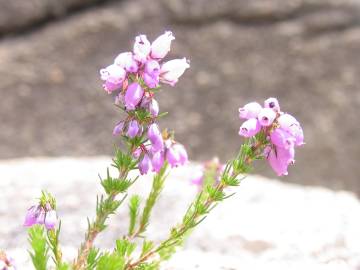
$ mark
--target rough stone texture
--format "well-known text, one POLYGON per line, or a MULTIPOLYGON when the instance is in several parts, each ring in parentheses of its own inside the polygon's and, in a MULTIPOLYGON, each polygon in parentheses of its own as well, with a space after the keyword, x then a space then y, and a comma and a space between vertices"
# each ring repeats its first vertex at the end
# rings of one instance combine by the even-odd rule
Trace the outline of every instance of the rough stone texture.
MULTIPOLYGON (((232 157, 241 141, 237 134, 241 122, 237 117, 237 110, 240 105, 253 100, 261 100, 270 96, 279 96, 283 110, 293 113, 304 125, 307 145, 297 153, 297 163, 286 180, 306 184, 319 184, 339 189, 349 189, 360 193, 358 160, 360 156, 360 144, 354 142, 360 135, 358 112, 360 101, 359 81, 360 61, 360 28, 358 24, 360 2, 355 0, 251 1, 188 1, 175 0, 154 1, 137 0, 107 3, 100 8, 77 13, 63 20, 35 29, 27 34, 0 40, 0 88, 3 94, 0 100, 0 120, 2 127, 0 134, 0 157, 5 158, 39 155, 82 155, 111 154, 112 148, 109 138, 112 127, 119 118, 108 96, 102 91, 98 75, 99 68, 109 64, 119 52, 130 49, 133 37, 139 33, 147 33, 151 39, 166 29, 172 29, 177 37, 170 57, 186 56, 191 59, 191 66, 175 88, 166 88, 159 96, 162 110, 171 112, 161 126, 176 129, 178 139, 188 147, 191 159, 202 160, 217 155, 224 159, 232 157)), ((274 175, 264 164, 257 168, 267 175, 274 175)))
MULTIPOLYGON (((308 187, 292 184, 287 184, 257 176, 250 176, 236 189, 237 194, 215 208, 210 216, 193 233, 186 244, 184 251, 180 252, 161 269, 186 270, 198 269, 203 270, 272 269, 315 269, 358 270, 360 266, 360 219, 358 214, 360 210, 360 202, 353 193, 340 191, 336 192, 324 188, 308 187)), ((2 193, 0 208, 0 247, 6 249, 10 255, 16 258, 22 269, 31 269, 25 249, 27 247, 25 230, 21 226, 26 210, 40 194, 40 190, 45 188, 57 196, 59 214, 62 219, 62 242, 65 257, 71 259, 76 253, 76 249, 83 236, 86 226, 86 216, 93 217, 96 192, 100 193, 97 172, 104 174, 111 158, 98 157, 94 158, 27 159, 13 160, 0 162, 1 181, 0 186, 2 193)), ((172 172, 154 213, 149 231, 155 242, 167 236, 170 225, 178 222, 197 189, 189 184, 189 178, 196 169, 196 165, 192 164, 185 168, 177 169, 172 172)), ((117 216, 111 219, 111 227, 97 240, 97 245, 106 248, 112 248, 114 240, 126 231, 127 221, 125 208, 120 210, 117 216)), ((151 179, 144 177, 137 182, 131 191, 145 196, 149 190, 151 179)))
POLYGON ((25 0, 0 0, 0 36, 7 34, 13 34, 20 31, 21 32, 31 28, 42 23, 65 16, 74 9, 91 6, 92 4, 106 2, 106 0, 25 0))

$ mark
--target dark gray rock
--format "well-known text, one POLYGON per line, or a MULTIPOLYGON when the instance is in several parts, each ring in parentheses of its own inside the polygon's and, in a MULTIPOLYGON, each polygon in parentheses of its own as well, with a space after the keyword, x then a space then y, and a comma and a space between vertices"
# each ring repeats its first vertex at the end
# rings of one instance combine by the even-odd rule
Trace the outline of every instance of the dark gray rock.
POLYGON ((12 34, 25 29, 30 29, 40 23, 66 15, 72 10, 90 6, 93 4, 107 1, 105 0, 25 0, 13 0, 9 1, 5 0, 0 0, 0 35, 5 34, 12 34))
MULTIPOLYGON (((360 192, 358 162, 360 155, 360 146, 355 140, 360 137, 358 114, 360 95, 358 90, 360 67, 360 28, 357 20, 360 3, 356 1, 205 1, 162 1, 152 1, 150 6, 141 0, 110 3, 100 8, 79 13, 62 21, 51 23, 31 33, 1 40, 0 46, 0 88, 3 94, 0 100, 0 154, 2 158, 35 155, 92 155, 112 152, 112 145, 118 139, 109 140, 113 125, 122 117, 111 104, 111 98, 102 91, 98 73, 99 69, 109 64, 119 52, 130 49, 135 35, 146 32, 152 40, 166 29, 174 30, 176 38, 170 57, 188 56, 191 60, 191 66, 175 88, 166 87, 159 95, 161 109, 170 113, 160 126, 176 129, 178 139, 188 147, 191 159, 202 160, 217 155, 224 159, 234 156, 241 141, 237 133, 241 122, 237 116, 238 107, 252 100, 263 100, 271 95, 279 97, 283 110, 292 113, 303 123, 307 144, 297 152, 297 165, 290 169, 290 176, 282 179, 307 184, 320 184, 335 188, 344 188, 360 192)), ((257 169, 268 175, 274 175, 262 161, 257 169)))

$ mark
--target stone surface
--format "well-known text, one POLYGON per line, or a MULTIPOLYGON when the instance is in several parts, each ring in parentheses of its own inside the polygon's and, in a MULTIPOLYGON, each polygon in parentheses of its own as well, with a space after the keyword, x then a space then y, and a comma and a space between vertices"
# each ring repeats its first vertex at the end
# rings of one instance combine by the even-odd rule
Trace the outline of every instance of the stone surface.
MULTIPOLYGON (((2 39, 0 43, 0 88, 3 94, 0 100, 0 142, 0 157, 84 155, 111 154, 113 139, 109 144, 109 136, 115 123, 121 118, 111 104, 111 99, 102 90, 98 75, 99 68, 108 65, 119 52, 130 49, 133 38, 137 33, 147 33, 152 40, 165 29, 173 29, 176 39, 170 57, 188 56, 191 60, 191 66, 175 88, 166 87, 159 97, 162 110, 171 112, 161 125, 176 130, 177 138, 188 147, 191 159, 202 160, 218 155, 223 159, 232 158, 241 141, 237 133, 241 122, 237 117, 237 108, 250 100, 262 100, 270 96, 278 96, 284 111, 291 112, 303 123, 307 145, 297 153, 297 165, 290 170, 290 176, 285 180, 306 184, 324 185, 332 188, 353 190, 360 194, 359 173, 360 144, 354 142, 360 135, 358 125, 360 53, 359 1, 351 0, 287 1, 201 1, 177 0, 152 1, 150 6, 146 0, 109 2, 96 9, 86 10, 15 37, 2 39)), ((260 165, 258 170, 267 175, 274 176, 267 166, 260 165)))
POLYGON ((40 24, 45 23, 54 19, 58 19, 66 15, 74 9, 91 6, 92 4, 106 2, 106 0, 63 0, 59 1, 55 0, 13 0, 9 1, 5 0, 0 0, 0 36, 7 34, 13 34, 31 29, 40 24))
MULTIPOLYGON (((358 214, 360 210, 360 202, 353 193, 341 191, 335 192, 324 188, 308 187, 292 184, 287 184, 257 176, 250 176, 236 189, 237 194, 215 208, 209 217, 195 230, 187 242, 183 251, 179 252, 174 258, 164 265, 162 269, 175 270, 186 270, 199 269, 203 270, 272 269, 315 269, 358 270, 360 266, 360 219, 358 214)), ((16 258, 22 269, 31 269, 25 249, 27 247, 25 230, 21 225, 27 208, 32 204, 42 189, 46 189, 57 196, 59 214, 62 220, 62 232, 61 241, 64 248, 64 256, 69 259, 73 258, 86 228, 86 216, 93 217, 96 193, 101 193, 97 173, 104 174, 111 158, 103 157, 91 158, 25 159, 4 161, 0 162, 0 170, 2 177, 0 183, 2 194, 0 206, 0 247, 6 249, 10 255, 16 258)), ((166 237, 170 226, 180 219, 188 204, 198 190, 189 184, 189 178, 197 168, 195 163, 186 167, 172 171, 154 213, 148 233, 156 242, 166 237)), ((127 230, 127 210, 122 208, 116 217, 111 217, 111 227, 97 240, 97 245, 106 248, 112 248, 114 240, 127 230)), ((144 177, 137 182, 131 192, 145 196, 149 190, 151 179, 144 177)))

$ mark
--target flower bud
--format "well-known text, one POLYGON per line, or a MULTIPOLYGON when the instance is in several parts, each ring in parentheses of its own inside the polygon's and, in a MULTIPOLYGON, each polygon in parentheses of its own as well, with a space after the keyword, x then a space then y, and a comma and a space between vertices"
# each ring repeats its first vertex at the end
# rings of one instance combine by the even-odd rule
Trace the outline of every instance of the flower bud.
POLYGON ((37 220, 38 212, 38 207, 34 206, 33 206, 29 208, 26 214, 24 224, 22 224, 26 227, 30 227, 36 224, 37 220))
POLYGON ((133 138, 137 136, 140 130, 140 127, 137 121, 135 120, 133 120, 129 122, 129 124, 127 132, 127 136, 131 138, 133 138))
POLYGON ((161 66, 160 79, 161 81, 170 85, 173 86, 175 85, 179 78, 184 73, 186 69, 190 67, 188 60, 185 58, 181 59, 177 59, 171 60, 165 63, 161 66))
POLYGON ((116 90, 120 89, 121 88, 121 84, 115 84, 111 82, 107 81, 102 85, 104 90, 109 94, 116 90))
POLYGON ((155 153, 152 158, 152 165, 153 171, 158 173, 163 166, 164 162, 164 153, 163 151, 159 151, 155 153))
POLYGON ((171 147, 167 149, 166 154, 166 158, 168 162, 172 168, 177 167, 179 165, 180 157, 179 152, 173 147, 171 147))
POLYGON ((126 75, 126 71, 121 67, 117 65, 112 64, 112 65, 100 70, 101 79, 105 81, 108 81, 115 84, 119 84, 122 83, 126 75))
POLYGON ((55 228, 57 221, 57 215, 55 210, 51 210, 47 212, 45 218, 44 223, 47 230, 51 230, 55 228))
POLYGON ((153 77, 155 77, 159 76, 160 72, 160 66, 158 62, 159 61, 153 60, 148 60, 145 65, 145 73, 153 77))
POLYGON ((103 85, 104 90, 110 93, 115 90, 121 88, 123 82, 126 76, 126 71, 121 67, 113 64, 105 68, 100 70, 101 79, 105 81, 103 85))
POLYGON ((135 159, 138 159, 140 156, 142 152, 141 148, 140 147, 136 148, 136 149, 132 154, 135 159))
POLYGON ((37 224, 44 224, 45 220, 46 213, 44 209, 41 207, 39 207, 36 221, 37 224))
POLYGON ((270 126, 272 124, 276 117, 276 114, 272 109, 268 108, 264 108, 262 109, 261 109, 258 115, 258 119, 261 126, 270 126))
POLYGON ((188 155, 186 150, 184 146, 180 144, 175 144, 173 147, 177 152, 179 156, 179 161, 178 159, 179 165, 185 165, 188 161, 188 155))
POLYGON ((153 123, 148 128, 148 130, 147 135, 152 145, 152 151, 156 152, 164 149, 164 144, 162 136, 157 124, 153 123))
POLYGON ((139 170, 141 174, 142 175, 147 174, 151 167, 151 161, 148 155, 149 154, 144 154, 143 159, 140 161, 139 166, 139 170))
POLYGON ((240 126, 239 135, 245 137, 251 137, 255 135, 261 130, 261 126, 259 122, 256 118, 251 118, 246 121, 240 126))
POLYGON ((122 134, 124 127, 124 121, 119 122, 116 126, 115 126, 113 130, 113 134, 114 136, 117 135, 122 134))
POLYGON ((162 35, 161 35, 152 43, 151 48, 151 57, 155 59, 160 59, 165 57, 170 50, 172 40, 176 39, 175 38, 172 33, 171 31, 167 31, 162 35))
POLYGON ((256 102, 251 102, 242 107, 243 108, 239 108, 239 117, 243 119, 257 118, 258 115, 262 108, 260 104, 256 102))
POLYGON ((130 84, 127 89, 125 95, 125 105, 127 110, 134 110, 135 108, 140 102, 143 96, 144 92, 144 91, 138 83, 134 82, 135 83, 130 84))
POLYGON ((295 163, 294 158, 295 152, 294 147, 291 147, 287 149, 279 147, 277 147, 273 149, 271 147, 267 147, 264 151, 264 153, 270 165, 276 174, 279 176, 287 175, 288 173, 288 167, 289 165, 295 163))
POLYGON ((151 49, 151 45, 146 36, 147 35, 140 35, 135 38, 135 42, 133 50, 134 54, 134 58, 138 61, 142 63, 145 63, 149 54, 151 49))
POLYGON ((136 60, 134 58, 132 53, 130 52, 125 52, 120 54, 115 58, 114 63, 119 66, 123 68, 127 71, 132 73, 136 73, 138 70, 138 64, 136 60))
POLYGON ((279 116, 278 120, 277 120, 281 128, 291 134, 295 139, 295 146, 299 146, 304 144, 304 136, 303 131, 300 124, 294 117, 289 114, 286 113, 279 116))
POLYGON ((295 139, 292 135, 280 128, 277 128, 270 133, 270 139, 273 144, 279 147, 281 147, 287 149, 291 147, 294 147, 295 139))
POLYGON ((149 104, 149 110, 152 117, 157 117, 159 113, 159 105, 157 101, 153 98, 152 98, 149 104))
POLYGON ((280 111, 280 106, 278 100, 276 98, 272 98, 272 97, 265 100, 264 105, 265 108, 269 108, 279 113, 280 111))
POLYGON ((149 73, 144 73, 143 76, 144 81, 146 85, 150 88, 154 88, 158 87, 159 83, 159 77, 157 76, 154 77, 148 74, 149 73))

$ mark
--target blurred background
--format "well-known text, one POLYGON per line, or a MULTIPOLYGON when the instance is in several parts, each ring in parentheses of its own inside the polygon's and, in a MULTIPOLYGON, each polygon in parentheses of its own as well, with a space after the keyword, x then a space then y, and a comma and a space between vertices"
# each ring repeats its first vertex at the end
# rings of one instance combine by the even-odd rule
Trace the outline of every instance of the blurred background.
MULTIPOLYGON (((116 138, 111 137, 112 128, 120 118, 110 98, 102 89, 98 71, 112 62, 116 54, 132 49, 134 36, 145 33, 151 41, 166 30, 172 30, 176 38, 168 59, 186 56, 191 60, 191 67, 174 88, 165 87, 159 96, 161 110, 170 112, 160 125, 176 130, 176 138, 187 147, 192 160, 201 161, 217 155, 224 161, 234 156, 242 140, 238 135, 238 129, 242 121, 238 119, 238 108, 250 101, 262 101, 269 97, 278 97, 283 111, 292 113, 302 123, 305 133, 306 145, 297 151, 297 165, 292 167, 288 177, 281 180, 310 185, 321 185, 335 189, 346 189, 360 194, 359 167, 360 147, 359 108, 360 100, 360 0, 354 0, 192 0, 159 0, 155 1, 137 0, 105 1, 95 0, 0 0, 0 159, 41 156, 74 156, 111 155, 116 138)), ((276 177, 266 164, 262 163, 258 169, 265 176, 276 177)))

